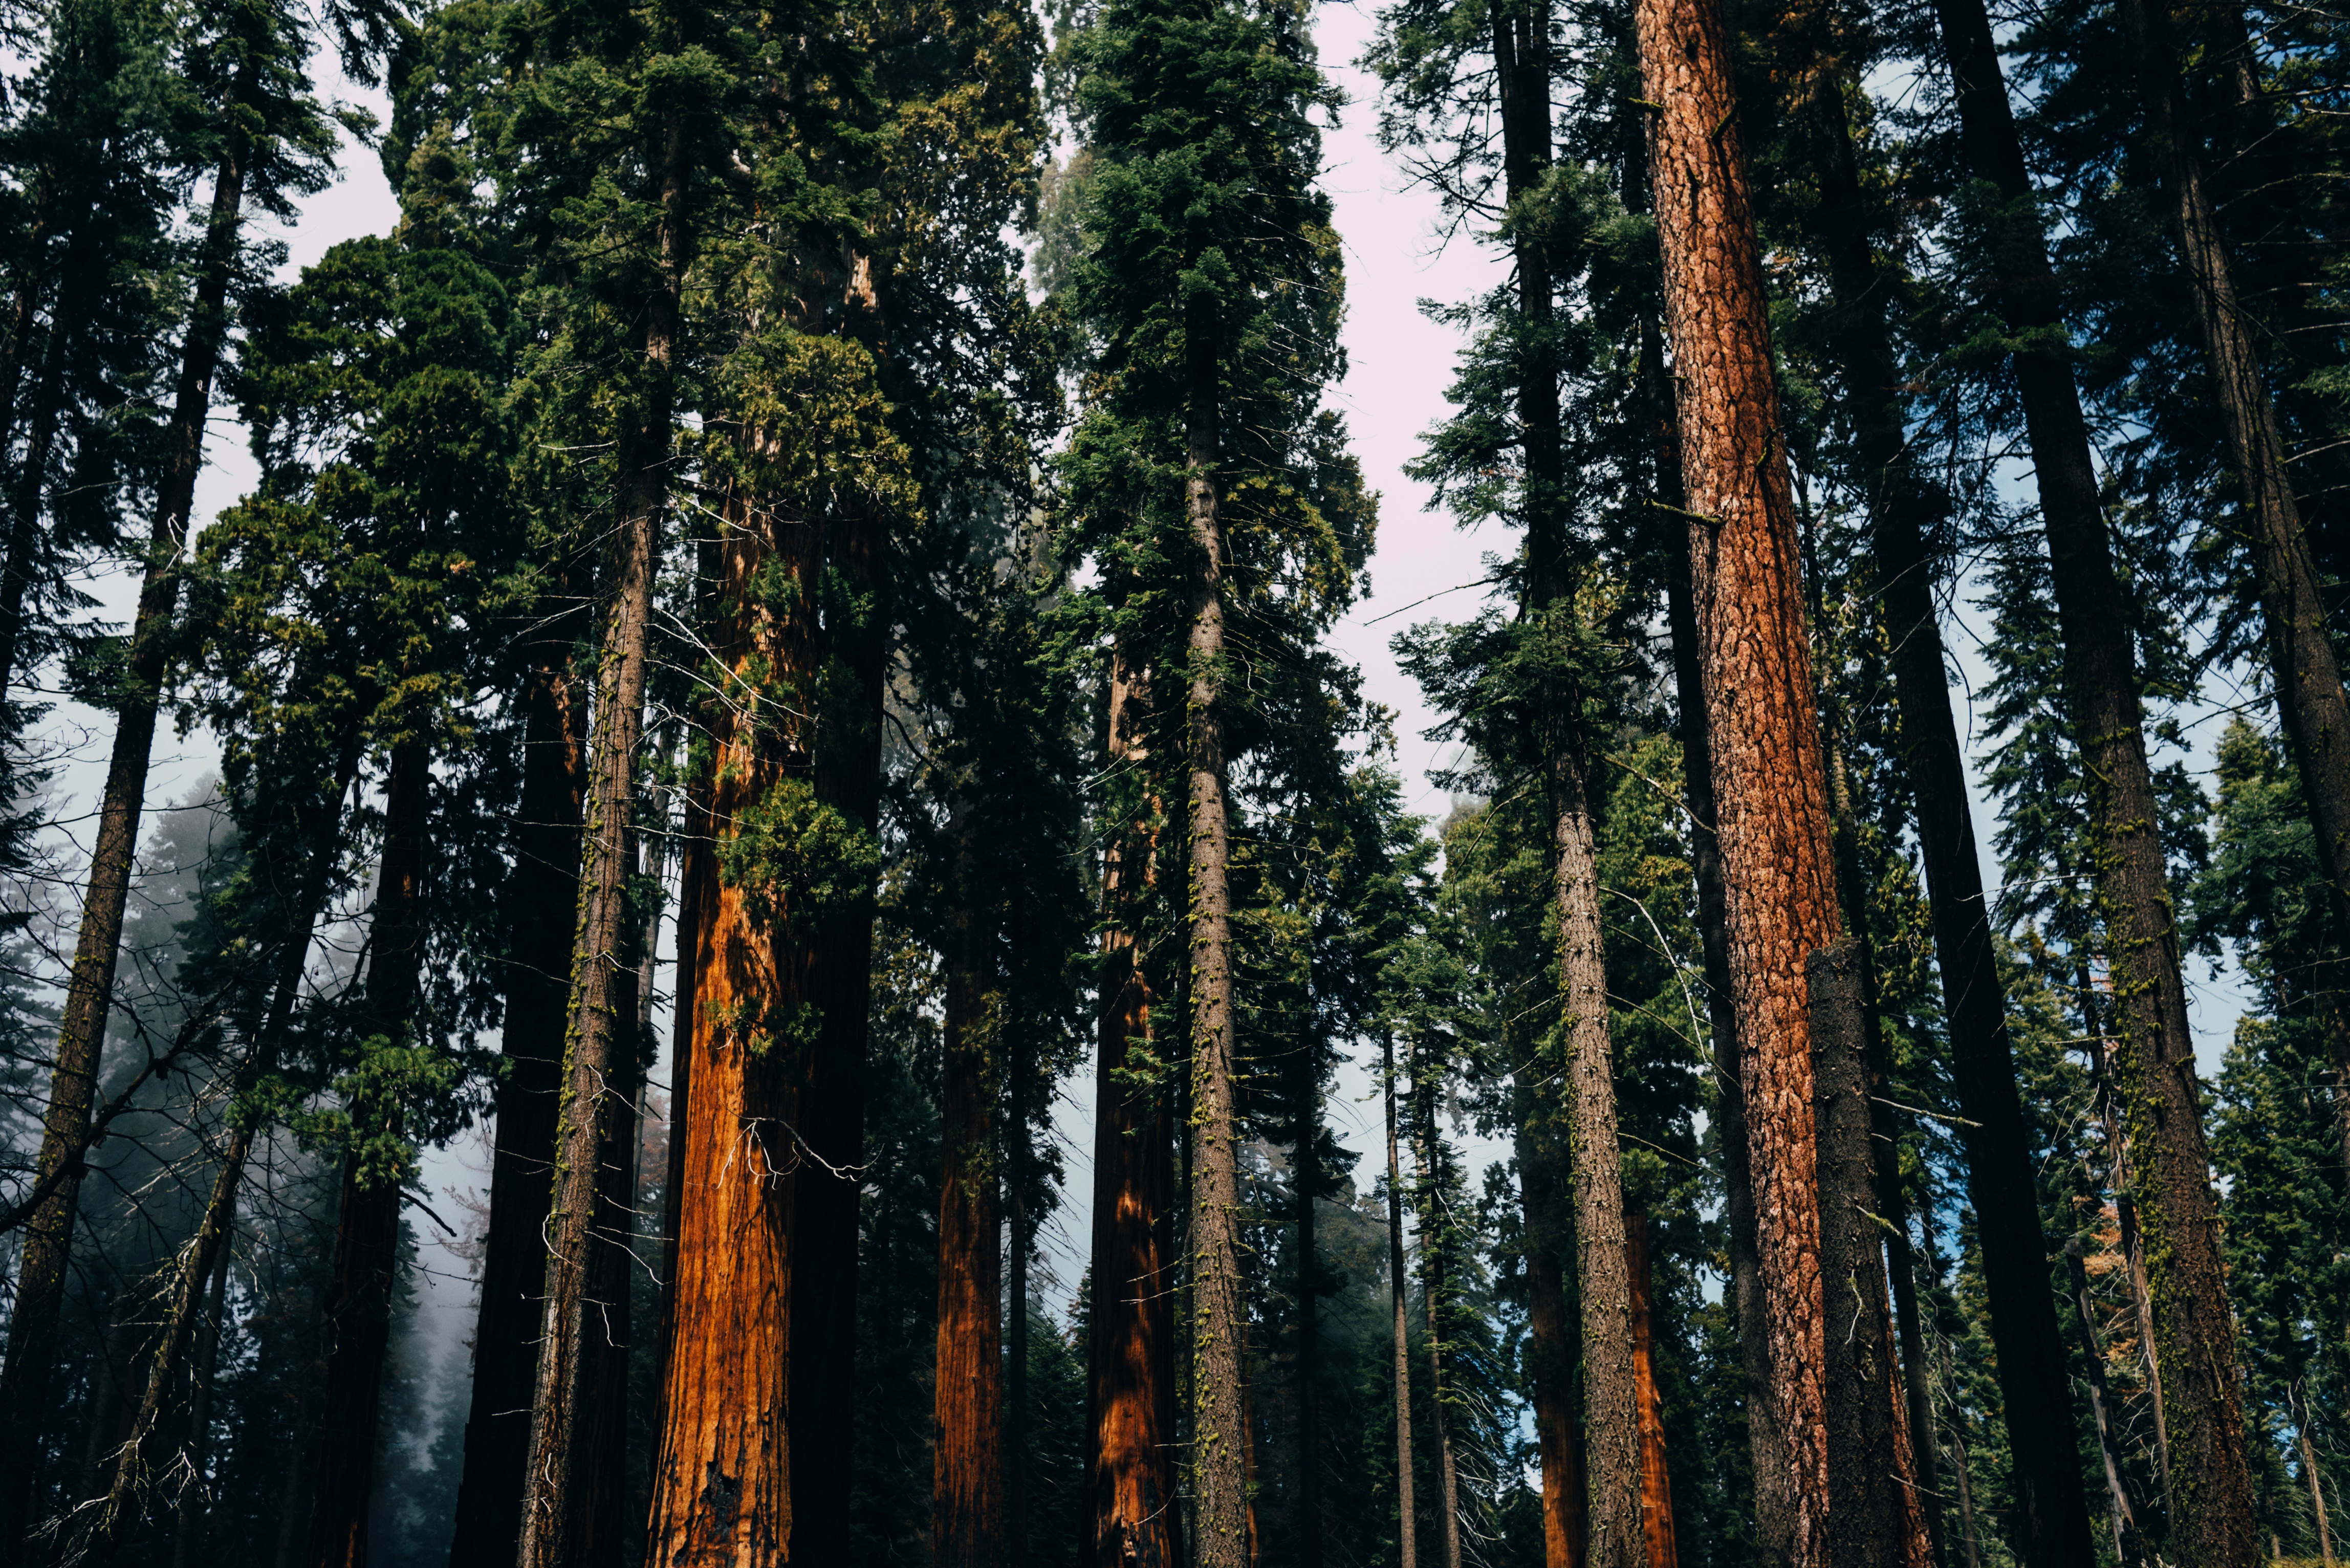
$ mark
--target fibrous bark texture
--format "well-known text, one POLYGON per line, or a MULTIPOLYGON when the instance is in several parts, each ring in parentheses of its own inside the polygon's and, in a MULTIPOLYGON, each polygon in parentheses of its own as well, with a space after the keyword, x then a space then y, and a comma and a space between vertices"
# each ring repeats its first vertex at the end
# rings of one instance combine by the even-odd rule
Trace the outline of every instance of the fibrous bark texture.
POLYGON ((515 927, 507 973, 501 1053, 507 1069, 497 1091, 489 1213, 473 1347, 473 1380, 450 1568, 507 1568, 518 1536, 543 1306, 545 1252, 542 1231, 551 1195, 559 1071, 568 992, 567 979, 577 906, 586 751, 584 689, 568 675, 559 649, 549 649, 532 672, 525 694, 524 767, 510 916, 515 927))
POLYGON ((1814 953, 1808 963, 1814 1072, 1820 1226, 1820 1265, 1832 1331, 1826 1335, 1825 1415, 1830 1482, 1831 1568, 1927 1568, 1932 1560, 1911 1467, 1875 1206, 1877 1186, 1866 1057, 1869 1021, 1861 944, 1850 940, 1814 953))
MULTIPOLYGON (((1087 1499, 1083 1568, 1175 1568, 1174 1400, 1171 1236, 1173 1132, 1159 1087, 1129 1077, 1131 1052, 1149 1053, 1155 995, 1132 919, 1154 874, 1152 847, 1140 831, 1119 836, 1104 867, 1106 929, 1098 1022, 1097 1098, 1087 1359, 1087 1499)), ((1140 770, 1149 764, 1139 720, 1149 701, 1147 680, 1120 653, 1111 670, 1107 746, 1112 762, 1140 770)))
POLYGON ((938 1568, 992 1568, 1003 1559, 1003 1371, 1000 1326, 1000 1246, 996 1175, 992 1148, 995 1091, 983 994, 969 908, 969 846, 962 858, 964 909, 956 915, 945 998, 934 1403, 932 1559, 938 1568))
POLYGON ((1190 393, 1187 423, 1187 513, 1195 556, 1187 670, 1190 982, 1191 1184, 1188 1235, 1192 1324, 1191 1433, 1196 1557, 1202 1568, 1247 1568, 1249 1551, 1244 1331, 1247 1311, 1241 1265, 1237 1121, 1223 715, 1222 542, 1218 514, 1218 369, 1212 303, 1202 296, 1189 310, 1190 393))
POLYGON ((1710 731, 1727 938, 1776 1420, 1786 1439, 1790 1542, 1765 1542, 1764 1555, 1812 1568, 1826 1561, 1827 1479, 1824 1435, 1824 1348, 1805 960, 1840 934, 1822 759, 1801 593, 1801 562, 1779 421, 1752 210, 1736 116, 1726 33, 1717 0, 1639 0, 1634 18, 1649 118, 1650 177, 1661 245, 1691 555, 1695 627, 1710 731))
POLYGON ((1627 1283, 1630 1305, 1634 1370, 1639 1424, 1641 1480, 1640 1492, 1647 1568, 1677 1568, 1678 1552, 1667 1458, 1662 1400, 1655 1372, 1652 1345, 1652 1287, 1646 1213, 1627 1216, 1625 1228, 1627 1283))
POLYGON ((122 700, 99 813, 89 877, 64 1005, 36 1180, 47 1180, 68 1168, 25 1229, 5 1366, 0 1366, 0 1565, 23 1563, 40 1437, 46 1423, 58 1325, 65 1296, 82 1158, 112 993, 173 616, 213 379, 227 326, 226 300, 236 257, 248 151, 244 135, 233 123, 215 180, 198 282, 186 334, 140 592, 134 616, 122 700))
POLYGON ((2259 1555, 2219 1231, 2155 792, 2146 750, 2134 647, 2098 494, 2086 424, 2062 339, 2064 326, 2036 206, 1987 15, 1979 0, 1936 0, 1970 164, 1996 197, 1988 236, 1995 304, 2022 344, 2012 361, 2033 454, 2050 553, 2072 725, 2085 784, 2106 950, 2112 982, 2116 1066, 2126 1107, 2136 1188, 2172 1445, 2181 1548, 2195 1568, 2249 1568, 2259 1555))
POLYGON ((1627 1254, 1597 872, 1585 762, 1575 741, 1561 736, 1552 759, 1555 824, 1555 896, 1559 918, 1561 981, 1565 1009, 1566 1127, 1575 1226, 1583 1360, 1584 1459, 1587 1476, 1587 1562, 1595 1568, 1632 1568, 1645 1561, 1640 1417, 1627 1254))
MULTIPOLYGON (((1876 224, 1860 181, 1846 106, 1846 66, 1832 36, 1815 37, 1805 107, 1814 129, 1821 192, 1813 223, 1828 258, 1835 299, 1829 327, 1865 476, 1879 597, 1922 856, 1950 1031, 1952 1076, 1963 1118, 1956 1127, 1967 1156, 1968 1193, 1977 1218, 2022 1555, 2028 1568, 2079 1563, 2089 1549, 2089 1528, 2060 1331, 2049 1284, 2031 1153, 2032 1140, 2017 1085, 1960 750, 1934 606, 1934 570, 1924 543, 1930 499, 1910 462, 1888 317, 1898 284, 1872 241, 1876 224)), ((1914 1409, 1909 1419, 1922 1456, 1930 1459, 1931 1432, 1914 1409)), ((1822 36, 1833 31, 1835 16, 1822 6, 1811 25, 1822 36)), ((1930 1466, 1919 1464, 1920 1483, 1934 1490, 1930 1466)))

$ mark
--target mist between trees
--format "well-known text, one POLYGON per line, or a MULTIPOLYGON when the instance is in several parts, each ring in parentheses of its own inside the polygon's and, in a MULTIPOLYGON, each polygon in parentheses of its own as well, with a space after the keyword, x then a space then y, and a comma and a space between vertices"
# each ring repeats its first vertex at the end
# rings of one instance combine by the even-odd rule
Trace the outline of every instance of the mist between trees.
POLYGON ((0 124, 0 1565, 1301 1567, 2221 1568, 2334 1556, 2350 1397, 2350 711, 2334 639, 2350 563, 2345 17, 2321 5, 1951 0, 1396 0, 1375 12, 1372 102, 1344 104, 1290 0, 1106 0, 1086 5, 53 0, 10 6, 0 124), (1457 332, 1448 409, 1408 462, 1434 514, 1382 514, 1338 410, 1347 254, 1403 239, 1336 232, 1322 139, 1343 109, 1508 281, 1422 308, 1457 332), (1366 597, 1378 534, 1459 524, 1492 542, 1479 598, 1406 603, 1392 644, 1449 744, 1440 818, 1409 809, 1394 727, 1333 635, 1366 597), (293 272, 281 238, 348 142, 380 158, 400 220, 293 272), (2227 961, 2252 993, 2213 1076, 2199 1072, 2186 1001, 2198 966, 2227 961), (213 518, 195 514, 207 453, 244 439, 258 479, 213 518), (220 757, 192 793, 150 777, 167 728, 220 757), (1958 690, 1960 615, 1991 629, 1958 690), (329 61, 389 116, 332 101, 329 61))

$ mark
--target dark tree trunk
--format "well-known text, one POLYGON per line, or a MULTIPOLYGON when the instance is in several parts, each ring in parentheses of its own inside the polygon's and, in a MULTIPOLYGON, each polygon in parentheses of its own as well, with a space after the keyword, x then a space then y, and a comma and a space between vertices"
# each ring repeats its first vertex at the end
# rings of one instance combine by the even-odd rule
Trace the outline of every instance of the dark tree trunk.
POLYGON ((183 1450, 187 1469, 176 1509, 172 1559, 172 1568, 191 1568, 202 1552, 209 1489, 206 1474, 209 1464, 213 1396, 226 1309, 225 1297, 234 1228, 224 1236, 213 1268, 192 1369, 192 1386, 187 1416, 187 1437, 183 1450))
MULTIPOLYGON (((319 1462, 309 1531, 310 1568, 365 1568, 383 1374, 390 1345, 390 1310, 399 1278, 401 1192, 397 1175, 367 1159, 357 1143, 345 1157, 333 1278, 326 1313, 330 1328, 318 1448, 319 1462)), ((369 941, 371 952, 365 1000, 368 1029, 392 1042, 411 1044, 423 953, 422 918, 432 755, 425 740, 413 738, 394 746, 385 789, 385 832, 369 941)), ((348 1106, 354 1136, 398 1134, 399 1106, 359 1098, 348 1106)))
MULTIPOLYGON (((36 1179, 49 1179, 61 1168, 78 1168, 85 1148, 134 862, 151 749, 169 660, 169 631, 179 597, 181 555, 187 536, 213 382, 227 326, 227 292, 235 264, 247 156, 244 135, 233 128, 215 181, 200 273, 186 336, 141 587, 134 619, 112 750, 99 807, 88 882, 65 1002, 36 1179)), ((24 1563, 35 1459, 47 1417, 57 1335, 68 1280, 79 1175, 62 1179, 26 1228, 5 1364, 0 1366, 0 1568, 24 1563)))
POLYGON ((573 919, 577 900, 586 711, 584 688, 570 677, 565 649, 546 649, 525 688, 524 762, 515 867, 507 901, 514 924, 501 1050, 506 1071, 497 1091, 489 1215, 473 1349, 473 1375, 451 1552, 451 1568, 507 1568, 519 1533, 545 1279, 543 1229, 549 1202, 573 919))
POLYGON ((1918 1494, 1908 1467, 1882 1254, 1874 1210, 1877 1183, 1866 1061, 1870 1023, 1863 944, 1855 940, 1814 953, 1808 963, 1817 1120, 1818 1194, 1821 1207, 1819 1266, 1837 1332, 1828 1334, 1825 1386, 1831 1523, 1828 1562, 1835 1568, 1920 1568, 1930 1560, 1918 1494))
POLYGON ((1399 1568, 1416 1568, 1418 1522, 1414 1493, 1410 1382, 1408 1346, 1408 1282, 1403 1236, 1403 1206, 1399 1152, 1396 1075, 1392 1034, 1383 1033, 1383 1093, 1387 1142, 1389 1272, 1392 1326, 1392 1376, 1395 1417, 1395 1451, 1398 1504, 1399 1568))
MULTIPOLYGON (((1824 67, 1815 72, 1805 108, 1814 126, 1821 193, 1814 225, 1827 256, 1835 299, 1829 327, 1865 478, 1879 595, 1901 725, 1901 744, 1926 871, 1949 1022, 1970 1197, 1977 1217, 2026 1568, 2057 1568, 2086 1560, 2089 1530, 2061 1336, 2048 1281, 2027 1122, 2019 1094, 1941 640, 1933 604, 1934 571, 1923 538, 1930 501, 1910 463, 1887 314, 1898 283, 1871 242, 1875 218, 1862 190, 1844 95, 1845 73, 1824 67)), ((1923 1406, 1922 1346, 1904 1257, 1895 1257, 1893 1269, 1920 1485, 1936 1492, 1929 1411, 1923 1406)), ((1837 57, 1823 42, 1822 61, 1837 57)))
POLYGON ((1309 1037, 1298 1050, 1297 1118, 1293 1157, 1296 1230, 1298 1333, 1295 1384, 1297 1396, 1296 1568, 1321 1568, 1322 1552, 1319 1301, 1324 1289, 1315 1233, 1315 1206, 1322 1181, 1319 1155, 1322 1043, 1309 1037))
MULTIPOLYGON (((1173 1262, 1170 1227, 1173 1206, 1172 1128, 1158 1085, 1139 1085, 1127 1076, 1135 1055, 1151 1059, 1154 993, 1134 921, 1155 874, 1155 850, 1139 825, 1115 838, 1104 868, 1105 961, 1101 971, 1087 1364, 1087 1509, 1082 1568, 1178 1568, 1172 1514, 1178 1500, 1170 1457, 1175 1435, 1173 1262)), ((1114 764, 1148 770, 1141 716, 1149 702, 1147 680, 1120 649, 1110 674, 1107 752, 1114 764)))
POLYGON ((583 806, 581 878, 554 1145, 553 1197, 544 1231, 546 1249, 540 1336, 516 1561, 521 1568, 574 1568, 595 1559, 599 1543, 580 1534, 594 1517, 573 1490, 594 1477, 591 1435, 598 1418, 590 1305, 610 1241, 598 1235, 605 1156, 632 1120, 635 998, 622 979, 633 937, 628 887, 636 864, 635 795, 641 745, 659 534, 669 500, 675 353, 684 251, 685 155, 683 121, 673 112, 665 129, 659 203, 656 281, 646 300, 641 389, 620 444, 619 515, 614 538, 583 806))
POLYGON ((932 1559, 938 1568, 996 1568, 1003 1546, 1000 1238, 993 1138, 997 1083, 987 1023, 983 946, 973 929, 972 846, 967 824, 958 826, 957 909, 949 940, 943 1040, 934 1396, 932 1559))
MULTIPOLYGON (((2047 532, 2069 700, 2099 866, 2098 896, 2113 984, 2116 1064, 2129 1125, 2139 1222, 2146 1235, 2157 1344, 2175 1448, 2184 1458, 2175 1469, 2177 1543, 2194 1568, 2251 1568, 2258 1553, 2219 1230, 2154 787, 2145 746, 2135 653, 2100 504, 2086 424, 2065 353, 2040 346, 2012 356, 2047 532)), ((1988 238, 1995 300, 2012 333, 2042 345, 2064 330, 2056 287, 1986 12, 1978 0, 1936 0, 1969 161, 1999 198, 1988 238)))
POLYGON ((1025 1198, 1029 1163, 1027 1122, 1024 1114, 1016 1116, 1008 1130, 1006 1158, 1009 1257, 1007 1345, 1003 1438, 1004 1472, 1005 1559, 1024 1564, 1029 1560, 1030 1437, 1028 1362, 1030 1351, 1030 1253, 1034 1244, 1025 1198))
POLYGON ((1828 1479, 1825 1436, 1825 1347, 1806 961, 1841 934, 1793 502, 1784 459, 1753 214, 1732 89, 1729 39, 1716 0, 1639 0, 1634 22, 1649 116, 1648 161, 1663 261, 1666 325, 1672 346, 1700 662, 1710 733, 1727 941, 1773 1399, 1771 1417, 1785 1438, 1789 1539, 1766 1513, 1763 1560, 1821 1568, 1827 1555, 1828 1479))

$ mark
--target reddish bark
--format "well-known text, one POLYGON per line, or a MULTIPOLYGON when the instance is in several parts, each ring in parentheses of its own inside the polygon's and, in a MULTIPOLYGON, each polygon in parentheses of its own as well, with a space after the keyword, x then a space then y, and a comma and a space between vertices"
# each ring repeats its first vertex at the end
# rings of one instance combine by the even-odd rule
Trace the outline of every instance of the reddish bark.
MULTIPOLYGON (((1082 1562, 1088 1568, 1176 1568, 1172 1453, 1174 1414, 1172 1272, 1168 1230, 1173 1196, 1172 1128, 1158 1088, 1123 1080, 1132 1050, 1150 1050, 1155 994, 1129 919, 1154 872, 1152 847, 1145 841, 1114 846, 1104 870, 1104 898, 1109 923, 1101 980, 1088 1343, 1088 1518, 1082 1562)), ((1136 768, 1149 765, 1139 720, 1148 701, 1147 678, 1121 658, 1110 675, 1108 733, 1112 761, 1136 768)))
POLYGON ((945 1007, 934 1398, 932 1554, 938 1568, 993 1568, 1001 1560, 1003 1530, 999 1233, 996 1174, 991 1150, 995 1092, 986 1025, 988 1005, 978 972, 967 903, 951 938, 945 1007))
POLYGON ((1652 1333, 1652 1284, 1648 1238, 1648 1218, 1643 1213, 1627 1216, 1625 1227, 1627 1266, 1638 1422, 1642 1521, 1648 1568, 1677 1568, 1678 1555, 1666 1452, 1662 1403, 1655 1375, 1652 1333))
POLYGON ((1727 938, 1777 1426, 1786 1439, 1788 1559, 1799 1568, 1816 1568, 1826 1561, 1827 1471, 1824 1422, 1824 1333, 1805 961, 1840 935, 1822 754, 1803 609, 1801 560, 1781 431, 1752 207, 1732 92, 1729 45, 1718 0, 1640 0, 1634 17, 1650 129, 1648 143, 1690 525, 1695 619, 1711 746, 1727 938))

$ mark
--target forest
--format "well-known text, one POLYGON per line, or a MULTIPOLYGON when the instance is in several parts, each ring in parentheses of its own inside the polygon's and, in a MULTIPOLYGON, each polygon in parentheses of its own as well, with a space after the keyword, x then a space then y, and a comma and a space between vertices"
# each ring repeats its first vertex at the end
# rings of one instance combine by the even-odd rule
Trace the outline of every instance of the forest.
POLYGON ((2350 637, 2350 14, 2314 0, 0 0, 0 1568, 2331 1568, 2350 1466, 2350 699, 2334 636, 2350 637), (1366 314, 1363 281, 1398 267, 1483 282, 1366 314), (388 192, 369 233, 320 215, 360 173, 388 192), (1426 223, 1341 223, 1367 187, 1409 194, 1426 223), (1470 583, 1403 566, 1419 540, 1471 552, 1470 583), (1426 388, 1408 442, 1363 433, 1426 388))

